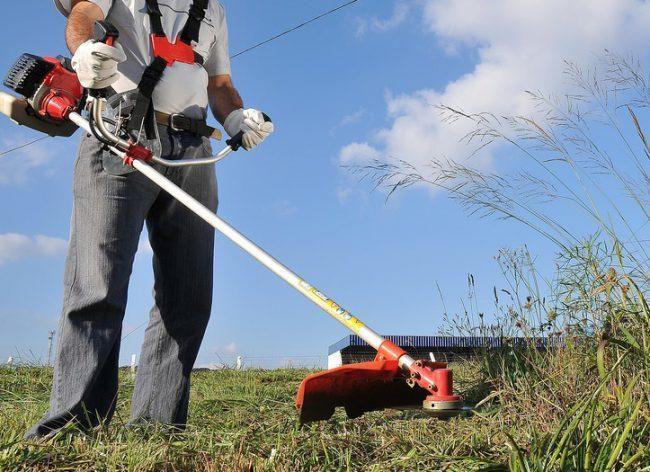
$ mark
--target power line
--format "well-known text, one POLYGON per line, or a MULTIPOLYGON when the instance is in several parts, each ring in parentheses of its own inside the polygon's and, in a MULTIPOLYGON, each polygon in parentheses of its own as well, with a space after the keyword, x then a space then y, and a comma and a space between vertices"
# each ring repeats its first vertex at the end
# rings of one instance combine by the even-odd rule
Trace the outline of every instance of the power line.
MULTIPOLYGON (((336 12, 359 1, 360 0, 351 0, 332 9, 316 16, 269 38, 243 50, 231 56, 230 58, 234 59, 242 55, 278 39, 323 18, 336 12)), ((49 138, 51 136, 45 136, 16 147, 0 152, 0 157, 33 144, 39 141, 49 138)))
POLYGON ((36 143, 45 139, 49 138, 51 137, 46 135, 38 138, 31 141, 9 149, 0 152, 0 157, 12 152, 26 147, 36 143))
POLYGON ((129 336, 140 329, 148 323, 148 320, 140 324, 136 327, 130 331, 121 338, 122 341, 129 336))
POLYGON ((272 37, 258 43, 235 54, 230 58, 233 59, 244 54, 264 45, 274 41, 303 27, 322 18, 323 18, 340 10, 359 1, 360 0, 352 0, 308 20, 300 24, 282 32, 272 37))

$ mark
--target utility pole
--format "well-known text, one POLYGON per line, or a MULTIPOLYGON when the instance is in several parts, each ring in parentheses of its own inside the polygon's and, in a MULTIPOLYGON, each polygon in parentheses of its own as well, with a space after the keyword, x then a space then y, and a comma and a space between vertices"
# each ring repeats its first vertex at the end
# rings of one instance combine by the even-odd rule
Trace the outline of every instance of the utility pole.
POLYGON ((47 366, 51 366, 51 357, 53 344, 53 340, 55 335, 55 331, 54 330, 50 331, 49 330, 48 341, 48 349, 47 366))

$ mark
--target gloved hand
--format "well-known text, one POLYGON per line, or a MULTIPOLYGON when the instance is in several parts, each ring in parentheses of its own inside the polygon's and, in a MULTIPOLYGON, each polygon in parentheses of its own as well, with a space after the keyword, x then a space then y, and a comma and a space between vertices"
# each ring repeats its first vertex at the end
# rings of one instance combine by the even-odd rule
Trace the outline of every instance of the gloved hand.
POLYGON ((236 136, 241 130, 244 134, 242 140, 244 149, 250 150, 256 147, 274 131, 274 126, 272 122, 266 122, 261 111, 253 109, 238 109, 231 112, 226 119, 224 123, 224 127, 227 133, 232 137, 236 136))
POLYGON ((81 44, 76 51, 71 62, 72 66, 75 71, 82 86, 88 89, 103 89, 112 85, 118 78, 118 72, 117 67, 119 63, 126 61, 126 56, 121 48, 112 46, 94 40, 90 40, 81 44))

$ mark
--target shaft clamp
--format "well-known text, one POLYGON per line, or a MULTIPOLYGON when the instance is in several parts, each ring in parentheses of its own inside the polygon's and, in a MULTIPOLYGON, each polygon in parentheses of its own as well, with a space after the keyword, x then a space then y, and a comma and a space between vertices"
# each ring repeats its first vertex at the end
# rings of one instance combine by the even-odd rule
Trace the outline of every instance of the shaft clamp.
POLYGON ((122 158, 125 165, 132 166, 134 161, 138 160, 146 162, 151 162, 153 159, 153 155, 152 151, 145 147, 137 143, 131 142, 129 146, 125 151, 124 157, 122 158))

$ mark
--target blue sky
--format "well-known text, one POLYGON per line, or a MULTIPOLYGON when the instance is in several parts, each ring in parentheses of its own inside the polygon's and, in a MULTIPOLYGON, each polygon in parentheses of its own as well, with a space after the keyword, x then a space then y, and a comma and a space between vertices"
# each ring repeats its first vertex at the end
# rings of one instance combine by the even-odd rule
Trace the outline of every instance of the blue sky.
MULTIPOLYGON (((527 244, 544 271, 552 271, 553 246, 515 223, 469 217, 443 194, 414 188, 386 202, 384 193, 360 182, 340 166, 386 155, 398 156, 420 165, 437 152, 450 157, 464 151, 457 143, 460 131, 441 126, 428 104, 444 101, 508 114, 527 111, 520 94, 527 88, 554 91, 563 89, 562 60, 568 56, 591 64, 595 53, 606 47, 633 50, 646 43, 648 8, 636 1, 575 2, 587 9, 580 27, 569 27, 560 2, 497 2, 489 9, 474 1, 364 1, 233 61, 233 77, 247 104, 267 111, 275 120, 277 133, 255 153, 239 153, 218 166, 221 216, 379 332, 395 334, 433 334, 439 328, 444 310, 435 284, 439 284, 449 311, 458 311, 467 295, 467 274, 472 272, 479 286, 479 298, 488 308, 493 285, 502 284, 494 258, 499 248, 527 244)), ((49 139, 0 159, 0 263, 0 356, 18 355, 28 361, 45 358, 48 330, 56 328, 60 307, 65 244, 71 208, 71 172, 78 136, 67 140, 49 139)), ((267 365, 279 364, 285 356, 326 356, 328 346, 348 333, 223 237, 216 238, 214 312, 198 363, 232 362, 233 356, 268 357, 267 365)), ((238 51, 340 3, 336 1, 262 0, 223 0, 229 17, 231 52, 238 51)), ((5 14, 0 55, 0 69, 5 71, 22 51, 54 56, 65 52, 63 38, 64 19, 44 1, 35 17, 33 2, 14 2, 5 14)), ((150 257, 145 248, 137 258, 131 283, 124 332, 128 333, 148 318, 152 280, 150 257)), ((0 119, 0 151, 38 136, 0 119)), ((516 164, 497 153, 480 157, 478 167, 501 172, 516 164)), ((126 364, 132 353, 138 353, 144 330, 140 328, 124 340, 121 359, 126 364)))

